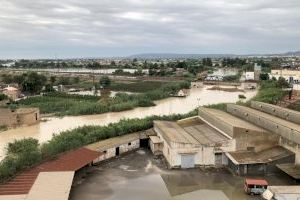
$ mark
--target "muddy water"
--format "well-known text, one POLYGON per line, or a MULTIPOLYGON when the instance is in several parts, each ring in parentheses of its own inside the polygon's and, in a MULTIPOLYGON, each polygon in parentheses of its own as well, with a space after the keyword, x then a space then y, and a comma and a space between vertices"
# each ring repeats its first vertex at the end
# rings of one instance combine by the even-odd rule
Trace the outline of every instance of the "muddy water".
MULTIPOLYGON (((89 168, 89 172, 85 179, 81 179, 77 173, 75 180, 76 185, 71 189, 70 200, 77 200, 85 199, 94 200, 149 200, 238 200, 254 200, 260 197, 246 195, 243 190, 243 177, 234 176, 224 169, 216 170, 202 170, 198 169, 186 170, 168 170, 163 159, 155 159, 149 150, 140 150, 133 152, 95 167, 89 168)), ((291 180, 286 176, 276 175, 263 177, 272 185, 280 185, 291 184, 291 180)))
MULTIPOLYGON (((108 113, 96 115, 74 116, 69 116, 62 118, 51 117, 46 119, 47 121, 34 126, 24 127, 13 129, 0 133, 0 160, 2 159, 5 152, 4 150, 7 143, 12 141, 15 139, 21 139, 25 137, 32 137, 37 139, 42 142, 49 140, 52 136, 55 133, 85 125, 104 125, 112 122, 116 122, 123 118, 141 118, 153 115, 167 115, 177 113, 186 113, 198 106, 223 102, 236 102, 238 99, 238 95, 242 92, 229 92, 210 90, 206 89, 210 86, 206 86, 203 88, 192 88, 189 96, 185 98, 170 98, 162 100, 156 102, 156 107, 138 108, 132 110, 114 113, 108 113)), ((250 91, 243 94, 249 99, 256 94, 256 91, 250 91)))

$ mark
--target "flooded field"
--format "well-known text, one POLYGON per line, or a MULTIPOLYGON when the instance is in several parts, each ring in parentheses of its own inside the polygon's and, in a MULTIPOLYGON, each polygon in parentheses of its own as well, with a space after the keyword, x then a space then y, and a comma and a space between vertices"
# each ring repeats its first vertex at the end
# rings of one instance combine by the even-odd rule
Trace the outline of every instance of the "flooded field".
POLYGON ((228 92, 213 90, 206 90, 211 86, 206 86, 202 88, 192 88, 189 96, 185 98, 169 98, 155 102, 157 106, 141 108, 120 112, 99 114, 99 115, 69 116, 61 118, 53 117, 45 118, 46 121, 36 125, 27 127, 22 127, 5 131, 0 133, 0 161, 3 157, 5 152, 4 150, 7 143, 12 141, 15 139, 21 139, 25 137, 32 137, 37 139, 41 142, 44 142, 52 138, 53 134, 66 130, 86 125, 105 125, 113 122, 117 122, 121 119, 126 118, 142 118, 153 115, 165 115, 186 113, 194 109, 198 106, 224 102, 231 103, 238 101, 238 94, 244 94, 248 99, 256 95, 256 91, 249 91, 245 93, 239 92, 228 92))
MULTIPOLYGON (((90 168, 88 174, 83 181, 78 181, 79 184, 72 188, 70 196, 70 200, 80 200, 84 199, 95 200, 136 200, 140 199, 145 200, 225 200, 252 200, 259 199, 259 197, 246 195, 243 190, 243 177, 234 176, 225 169, 215 170, 209 169, 203 170, 199 169, 185 170, 168 170, 163 159, 155 159, 149 150, 141 149, 110 161, 101 165, 90 168)), ((287 177, 281 175, 262 177, 267 179, 271 185, 291 184, 291 180, 287 177)))
MULTIPOLYGON (((11 68, 8 70, 13 71, 30 71, 43 72, 62 73, 83 73, 102 74, 110 74, 114 73, 114 72, 119 69, 114 68, 106 69, 97 69, 79 68, 29 68, 31 69, 25 68, 11 68)), ((137 69, 121 69, 125 72, 133 73, 137 71, 137 69)), ((148 70, 147 69, 143 69, 142 72, 148 74, 148 70)))

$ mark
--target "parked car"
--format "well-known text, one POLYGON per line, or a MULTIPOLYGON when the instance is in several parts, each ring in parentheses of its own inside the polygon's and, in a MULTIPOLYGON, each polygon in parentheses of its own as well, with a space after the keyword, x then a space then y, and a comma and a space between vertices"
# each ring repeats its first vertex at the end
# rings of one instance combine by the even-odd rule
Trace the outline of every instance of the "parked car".
POLYGON ((247 194, 252 195, 261 195, 266 189, 267 191, 268 183, 266 180, 262 179, 250 179, 246 178, 244 182, 244 189, 247 194))

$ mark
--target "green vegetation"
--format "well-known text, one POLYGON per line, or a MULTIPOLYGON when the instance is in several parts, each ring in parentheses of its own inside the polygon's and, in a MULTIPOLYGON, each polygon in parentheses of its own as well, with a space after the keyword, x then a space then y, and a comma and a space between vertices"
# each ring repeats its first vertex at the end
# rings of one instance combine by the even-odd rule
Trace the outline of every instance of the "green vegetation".
POLYGON ((273 80, 262 81, 261 84, 260 88, 257 95, 251 100, 258 101, 259 101, 267 103, 275 104, 279 101, 282 100, 285 95, 287 95, 288 92, 282 89, 289 87, 287 86, 289 86, 287 82, 283 79, 279 79, 278 81, 271 79, 273 80))
POLYGON ((34 94, 41 92, 42 88, 46 85, 47 79, 44 75, 41 75, 35 72, 27 72, 29 73, 24 73, 21 75, 17 75, 3 74, 2 77, 2 81, 7 84, 14 83, 16 83, 21 86, 22 91, 28 92, 34 94))
POLYGON ((0 125, 0 132, 5 131, 9 128, 5 125, 0 125))
POLYGON ((132 109, 136 107, 144 107, 151 106, 155 105, 153 101, 162 99, 170 96, 178 91, 183 88, 188 88, 191 84, 188 82, 182 82, 178 83, 170 83, 163 86, 155 90, 149 91, 145 93, 139 94, 133 94, 131 95, 123 93, 119 93, 113 98, 102 98, 94 96, 87 95, 85 96, 54 92, 48 93, 43 96, 32 97, 19 101, 18 104, 19 106, 32 107, 36 107, 40 108, 41 113, 54 113, 61 116, 66 115, 78 115, 95 114, 99 114, 107 112, 117 112, 132 109))
POLYGON ((39 144, 37 140, 32 138, 28 138, 30 139, 24 139, 16 141, 12 143, 9 143, 7 150, 7 154, 5 158, 0 162, 0 182, 3 182, 7 180, 15 175, 19 172, 24 170, 32 166, 37 163, 38 163, 42 160, 42 156, 40 152, 39 144))
POLYGON ((204 106, 204 107, 209 108, 216 109, 220 110, 225 111, 227 110, 227 106, 226 105, 228 104, 224 103, 220 103, 218 104, 213 104, 204 106))
POLYGON ((106 88, 110 86, 111 82, 111 81, 108 76, 102 76, 100 79, 99 83, 102 88, 106 88))
POLYGON ((2 94, 0 94, 0 101, 5 100, 9 99, 8 98, 6 95, 2 94))
POLYGON ((134 132, 146 130, 153 127, 153 120, 171 120, 173 121, 197 115, 197 109, 189 113, 181 115, 159 116, 153 116, 142 119, 126 119, 116 123, 112 123, 106 126, 86 126, 63 132, 55 136, 49 141, 40 145, 37 140, 31 138, 27 139, 18 140, 8 144, 7 153, 6 157, 0 163, 0 182, 5 182, 24 170, 42 162, 52 158, 63 152, 81 147, 91 143, 118 136, 129 134, 134 132))

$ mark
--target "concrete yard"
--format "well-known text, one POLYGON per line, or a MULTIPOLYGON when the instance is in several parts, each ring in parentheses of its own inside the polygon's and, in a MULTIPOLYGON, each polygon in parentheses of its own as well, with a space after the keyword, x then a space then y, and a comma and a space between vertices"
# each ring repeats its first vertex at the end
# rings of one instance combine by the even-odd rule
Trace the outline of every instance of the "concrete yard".
MULTIPOLYGON (((95 200, 141 200, 182 200, 206 199, 215 200, 249 200, 258 199, 258 197, 246 195, 243 191, 243 177, 235 176, 223 169, 209 169, 203 170, 199 169, 181 170, 168 170, 164 160, 155 158, 149 150, 141 149, 132 152, 103 163, 97 166, 91 167, 85 179, 78 179, 71 191, 70 200, 80 200, 84 199, 95 200)), ((283 174, 279 174, 265 177, 258 177, 267 179, 270 185, 288 185, 294 183, 289 177, 283 174)))

